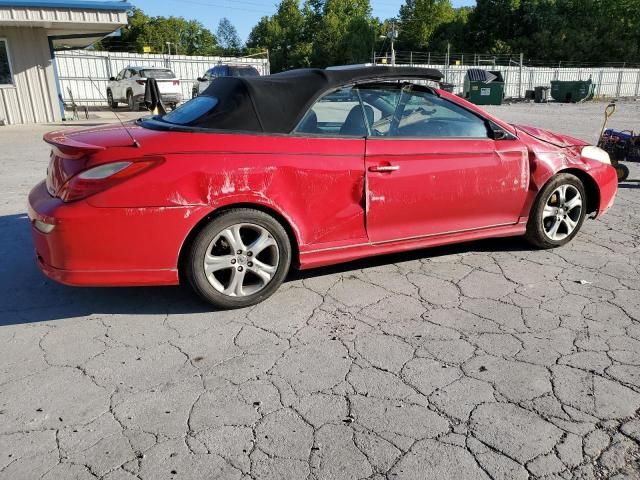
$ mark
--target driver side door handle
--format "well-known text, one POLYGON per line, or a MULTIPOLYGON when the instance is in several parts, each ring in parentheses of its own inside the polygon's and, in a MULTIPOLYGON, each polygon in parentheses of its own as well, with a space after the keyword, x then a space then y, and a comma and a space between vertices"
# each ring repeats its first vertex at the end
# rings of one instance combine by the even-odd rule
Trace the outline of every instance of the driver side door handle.
POLYGON ((393 172, 399 170, 400 167, 397 165, 381 165, 377 166, 372 166, 367 169, 371 172, 386 172, 388 173, 393 172))

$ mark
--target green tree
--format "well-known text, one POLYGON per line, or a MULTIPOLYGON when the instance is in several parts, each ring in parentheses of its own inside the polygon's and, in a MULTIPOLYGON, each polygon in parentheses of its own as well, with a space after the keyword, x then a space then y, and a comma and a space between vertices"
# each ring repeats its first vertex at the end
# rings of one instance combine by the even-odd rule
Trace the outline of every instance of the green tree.
POLYGON ((423 50, 428 48, 433 36, 437 29, 446 24, 451 23, 455 20, 455 12, 449 0, 406 0, 406 3, 400 7, 399 17, 400 19, 400 34, 398 40, 398 45, 400 49, 411 50, 423 50))
POLYGON ((564 61, 604 63, 614 61, 640 62, 640 0, 478 0, 475 8, 469 17, 467 42, 478 52, 513 53, 524 53, 526 58, 549 63, 564 61))
POLYGON ((468 42, 468 26, 469 16, 473 9, 469 7, 462 7, 454 10, 453 17, 451 21, 445 23, 441 23, 433 32, 428 47, 429 51, 442 52, 446 51, 448 44, 453 52, 464 52, 469 51, 468 48, 474 49, 468 42))
POLYGON ((520 0, 477 0, 475 8, 469 18, 470 42, 474 47, 474 51, 485 53, 511 53, 511 46, 520 22, 519 14, 520 0))
POLYGON ((314 12, 317 24, 313 31, 313 65, 322 67, 330 65, 361 63, 368 61, 378 33, 379 21, 371 17, 371 8, 369 0, 315 0, 314 5, 314 12))
POLYGON ((181 17, 148 17, 141 9, 135 8, 129 14, 128 25, 122 28, 120 37, 106 37, 99 46, 107 50, 144 52, 145 47, 149 47, 153 53, 168 53, 167 41, 171 43, 171 53, 190 55, 213 55, 220 52, 215 35, 197 20, 187 20, 181 17))
POLYGON ((235 27, 228 18, 224 17, 219 22, 216 34, 220 46, 224 51, 225 55, 238 55, 242 47, 242 42, 235 27))
POLYGON ((274 72, 300 67, 309 66, 312 46, 308 38, 308 17, 300 8, 298 0, 282 0, 273 16, 264 16, 252 30, 247 41, 247 47, 268 49, 271 67, 274 72))

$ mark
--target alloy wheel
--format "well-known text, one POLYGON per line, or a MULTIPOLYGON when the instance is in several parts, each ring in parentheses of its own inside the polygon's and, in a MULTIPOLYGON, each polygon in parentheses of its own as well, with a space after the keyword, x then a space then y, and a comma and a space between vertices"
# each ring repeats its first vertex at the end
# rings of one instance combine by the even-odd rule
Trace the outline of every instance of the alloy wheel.
POLYGON ((251 223, 239 223, 230 226, 218 233, 208 245, 203 262, 205 275, 210 284, 219 292, 225 295, 233 297, 243 297, 255 294, 265 288, 269 283, 278 269, 280 257, 277 243, 270 232, 264 227, 251 223))
POLYGON ((549 196, 546 202, 542 213, 543 227, 545 235, 550 239, 554 241, 560 241, 571 235, 580 221, 583 205, 583 201, 582 196, 579 191, 574 185, 568 184, 563 184, 556 188, 549 196))

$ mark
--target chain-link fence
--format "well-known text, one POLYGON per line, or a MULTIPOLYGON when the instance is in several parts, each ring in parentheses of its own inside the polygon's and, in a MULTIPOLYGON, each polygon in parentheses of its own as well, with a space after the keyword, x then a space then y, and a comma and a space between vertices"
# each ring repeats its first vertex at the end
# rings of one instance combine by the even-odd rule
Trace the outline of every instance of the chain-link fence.
MULTIPOLYGON (((557 62, 557 64, 535 65, 543 62, 528 61, 518 55, 463 54, 447 54, 424 52, 396 52, 395 59, 397 65, 408 65, 438 69, 443 73, 445 82, 453 84, 455 93, 462 93, 466 71, 470 68, 478 68, 501 71, 505 83, 505 97, 510 98, 523 98, 527 90, 532 90, 537 86, 550 86, 550 82, 556 80, 592 80, 595 85, 595 96, 611 98, 640 96, 640 65, 628 64, 622 62, 608 63, 603 66, 565 62, 557 62)), ((375 55, 375 64, 391 64, 391 55, 375 55)))

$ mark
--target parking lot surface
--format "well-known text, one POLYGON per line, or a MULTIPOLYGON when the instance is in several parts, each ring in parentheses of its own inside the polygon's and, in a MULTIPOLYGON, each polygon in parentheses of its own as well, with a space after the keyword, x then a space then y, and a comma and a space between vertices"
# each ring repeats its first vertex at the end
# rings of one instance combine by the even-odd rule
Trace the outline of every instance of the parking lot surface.
MULTIPOLYGON (((640 167, 631 163, 631 180, 622 184, 614 207, 601 220, 587 221, 578 237, 566 247, 548 251, 531 250, 521 239, 492 240, 376 258, 336 267, 294 274, 270 300, 244 311, 211 311, 185 288, 92 289, 63 287, 46 280, 35 267, 25 206, 28 189, 45 175, 49 150, 39 137, 53 126, 0 127, 0 356, 0 479, 326 479, 640 479, 640 167)), ((494 106, 491 111, 512 122, 536 125, 596 141, 605 105, 526 105, 494 106)), ((611 126, 639 129, 640 103, 621 103, 611 126)))

